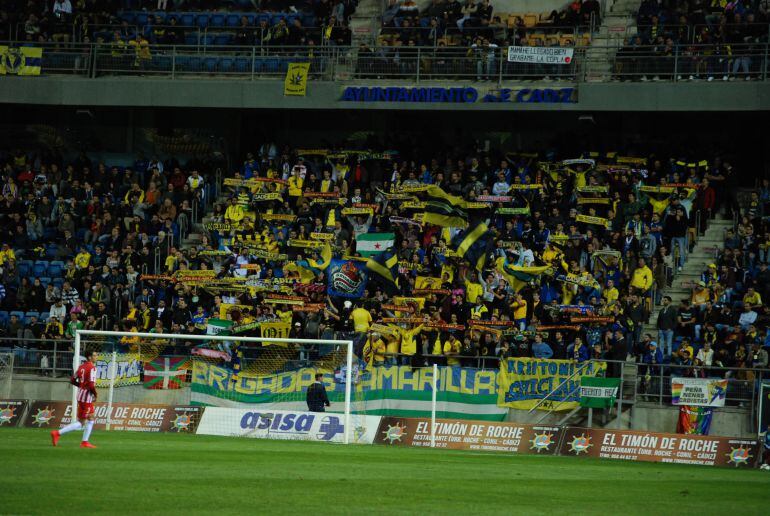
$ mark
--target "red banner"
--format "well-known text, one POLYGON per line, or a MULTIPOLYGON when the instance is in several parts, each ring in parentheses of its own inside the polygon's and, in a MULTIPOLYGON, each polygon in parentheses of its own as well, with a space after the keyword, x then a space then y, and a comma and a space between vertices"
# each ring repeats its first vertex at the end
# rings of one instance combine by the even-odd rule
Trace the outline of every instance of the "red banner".
MULTIPOLYGON (((111 417, 111 430, 117 430, 147 432, 177 432, 194 433, 203 411, 203 407, 193 406, 173 406, 119 403, 113 403, 111 417)), ((30 407, 23 426, 28 427, 57 429, 72 422, 72 412, 70 403, 61 401, 35 401, 30 407)), ((95 403, 95 410, 96 418, 94 428, 98 430, 105 428, 109 414, 107 403, 95 403)))
POLYGON ((755 440, 713 436, 686 435, 625 430, 593 429, 574 427, 566 427, 560 449, 560 455, 569 456, 580 456, 653 462, 692 464, 714 466, 754 467, 760 455, 759 443, 755 440))
MULTIPOLYGON (((535 426, 515 423, 436 419, 435 448, 487 451, 500 451, 524 454, 539 454, 554 455, 557 450, 561 431, 558 427, 546 426, 535 426)), ((420 447, 431 447, 431 420, 427 418, 409 418, 383 417, 374 442, 381 444, 420 447)))

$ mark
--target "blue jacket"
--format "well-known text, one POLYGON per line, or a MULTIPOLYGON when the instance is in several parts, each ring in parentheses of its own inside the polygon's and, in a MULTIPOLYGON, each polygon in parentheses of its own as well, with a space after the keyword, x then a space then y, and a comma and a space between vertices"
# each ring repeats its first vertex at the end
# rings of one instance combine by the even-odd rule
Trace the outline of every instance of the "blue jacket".
POLYGON ((553 351, 549 345, 544 342, 539 343, 534 343, 532 347, 533 357, 541 359, 550 359, 553 355, 553 351))

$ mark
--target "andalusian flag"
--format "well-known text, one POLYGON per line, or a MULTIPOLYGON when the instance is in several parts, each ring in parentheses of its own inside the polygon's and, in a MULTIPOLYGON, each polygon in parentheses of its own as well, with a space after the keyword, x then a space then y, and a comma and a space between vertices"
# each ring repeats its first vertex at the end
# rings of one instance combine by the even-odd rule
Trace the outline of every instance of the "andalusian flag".
POLYGON ((188 369, 188 359, 184 357, 160 357, 144 365, 144 387, 150 389, 181 389, 184 385, 188 369))
POLYGON ((43 48, 23 47, 18 48, 5 46, 0 46, 0 75, 40 75, 42 60, 43 48))
POLYGON ((395 233, 364 233, 356 237, 356 249, 363 257, 369 257, 386 250, 394 245, 395 237, 395 233))
POLYGON ((485 266, 487 255, 487 250, 491 233, 488 229, 486 223, 480 222, 455 236, 451 242, 451 246, 458 257, 465 259, 480 272, 485 266))

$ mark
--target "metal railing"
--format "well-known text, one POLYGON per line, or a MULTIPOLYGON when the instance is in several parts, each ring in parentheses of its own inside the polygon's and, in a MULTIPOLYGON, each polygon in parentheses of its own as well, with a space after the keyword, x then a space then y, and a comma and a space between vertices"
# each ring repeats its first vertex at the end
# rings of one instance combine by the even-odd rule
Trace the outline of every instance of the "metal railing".
POLYGON ((571 62, 565 65, 508 62, 506 49, 494 47, 420 47, 408 46, 361 48, 330 46, 264 46, 256 47, 218 46, 214 47, 150 45, 148 51, 136 52, 132 49, 116 49, 107 45, 73 43, 65 45, 50 43, 43 46, 42 75, 71 74, 91 77, 133 75, 179 78, 231 77, 253 80, 260 78, 283 78, 290 62, 310 62, 310 80, 321 81, 395 79, 403 82, 416 83, 435 81, 481 81, 499 84, 517 81, 555 80, 567 82, 645 80, 678 81, 692 79, 717 80, 738 79, 767 80, 770 49, 767 43, 730 47, 729 51, 714 46, 682 45, 663 50, 649 46, 642 46, 630 51, 626 48, 616 52, 614 47, 577 47, 571 62))

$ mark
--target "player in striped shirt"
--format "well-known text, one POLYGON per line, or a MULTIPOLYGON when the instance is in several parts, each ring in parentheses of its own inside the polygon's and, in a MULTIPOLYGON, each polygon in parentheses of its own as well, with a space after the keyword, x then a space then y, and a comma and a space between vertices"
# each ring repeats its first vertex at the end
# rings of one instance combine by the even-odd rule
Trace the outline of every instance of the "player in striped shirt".
POLYGON ((90 444, 89 439, 94 423, 95 416, 94 409, 94 403, 97 397, 96 384, 96 369, 95 365, 96 353, 92 351, 86 355, 87 360, 82 364, 78 368, 75 375, 70 380, 72 384, 78 387, 77 396, 77 420, 62 428, 51 432, 53 446, 57 446, 59 440, 61 436, 72 431, 84 429, 83 437, 80 448, 96 448, 94 445, 90 444))

